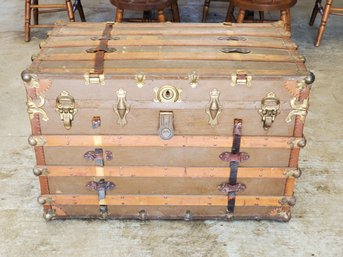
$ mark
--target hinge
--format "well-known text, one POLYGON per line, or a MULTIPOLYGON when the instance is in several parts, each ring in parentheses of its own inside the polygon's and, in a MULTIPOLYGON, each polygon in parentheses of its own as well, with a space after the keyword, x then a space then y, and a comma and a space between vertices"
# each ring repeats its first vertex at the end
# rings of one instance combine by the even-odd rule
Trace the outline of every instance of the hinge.
POLYGON ((96 84, 105 85, 105 78, 104 74, 100 74, 93 71, 88 72, 90 73, 85 73, 84 76, 85 81, 85 85, 96 84))
POLYGON ((247 73, 247 72, 242 70, 238 70, 236 73, 232 74, 231 79, 232 79, 231 84, 231 86, 242 85, 246 85, 248 87, 252 86, 251 85, 252 80, 252 76, 247 73))

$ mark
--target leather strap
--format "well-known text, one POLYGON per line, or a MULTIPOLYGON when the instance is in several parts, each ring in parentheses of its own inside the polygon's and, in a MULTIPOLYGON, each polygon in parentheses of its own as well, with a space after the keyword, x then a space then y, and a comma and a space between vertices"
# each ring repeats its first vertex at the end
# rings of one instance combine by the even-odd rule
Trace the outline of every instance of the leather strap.
MULTIPOLYGON (((235 119, 234 121, 233 136, 233 142, 231 152, 233 154, 238 154, 240 150, 241 137, 242 127, 242 120, 240 119, 235 119)), ((237 177, 239 161, 233 160, 231 161, 230 162, 230 171, 229 184, 232 185, 236 185, 237 183, 237 177)), ((228 194, 228 206, 227 210, 229 214, 233 214, 235 206, 235 200, 236 192, 231 192, 229 193, 228 194)))
POLYGON ((102 34, 102 36, 100 40, 100 43, 97 49, 95 58, 94 73, 101 74, 105 73, 104 72, 104 57, 106 52, 107 51, 103 50, 108 48, 108 41, 110 38, 111 32, 113 28, 113 23, 107 23, 105 28, 102 34))

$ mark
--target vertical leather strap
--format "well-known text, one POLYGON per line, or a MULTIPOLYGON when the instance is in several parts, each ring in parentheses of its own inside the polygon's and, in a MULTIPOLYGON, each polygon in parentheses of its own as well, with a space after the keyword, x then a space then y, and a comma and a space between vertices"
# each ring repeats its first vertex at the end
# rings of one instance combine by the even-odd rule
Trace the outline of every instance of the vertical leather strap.
POLYGON ((110 39, 112 28, 113 30, 113 23, 107 23, 105 28, 102 34, 102 38, 101 36, 99 47, 97 49, 95 58, 94 73, 101 74, 105 73, 104 72, 104 58, 106 50, 108 46, 108 40, 110 39))
MULTIPOLYGON (((240 119, 235 119, 234 121, 233 136, 233 142, 231 152, 233 154, 239 154, 240 150, 241 137, 242 127, 242 120, 240 119)), ((232 185, 236 185, 237 183, 237 177, 239 161, 230 161, 230 173, 229 184, 232 185)), ((236 192, 232 192, 228 193, 228 206, 227 210, 230 215, 234 212, 235 204, 235 200, 236 192)))

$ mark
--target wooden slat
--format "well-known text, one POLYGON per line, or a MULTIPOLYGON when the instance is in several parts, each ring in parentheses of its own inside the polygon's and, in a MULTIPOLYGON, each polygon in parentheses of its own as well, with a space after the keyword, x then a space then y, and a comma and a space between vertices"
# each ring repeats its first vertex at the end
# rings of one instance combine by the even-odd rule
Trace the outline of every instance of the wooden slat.
MULTIPOLYGON (((175 195, 107 195, 105 201, 107 205, 116 205, 121 206, 125 205, 134 206, 182 206, 227 206, 228 197, 224 195, 223 196, 215 195, 175 195)), ((84 196, 78 195, 43 195, 42 198, 47 199, 47 205, 99 205, 98 195, 88 195, 84 196)), ((281 206, 280 201, 283 197, 269 197, 247 196, 236 196, 235 206, 281 206)))
MULTIPOLYGON (((226 53, 225 53, 219 52, 191 52, 187 53, 183 52, 125 52, 106 53, 105 58, 104 56, 105 61, 114 60, 171 60, 169 61, 178 60, 218 61, 243 61, 266 62, 276 62, 295 63, 304 61, 302 57, 289 55, 255 54, 226 53)), ((95 53, 88 53, 68 53, 64 54, 60 53, 48 54, 42 54, 36 57, 36 60, 43 61, 90 61, 95 59, 95 53)))
MULTIPOLYGON (((114 146, 119 147, 123 146, 128 147, 226 147, 230 148, 232 144, 233 138, 232 136, 175 136, 169 140, 163 140, 158 136, 143 135, 131 136, 97 136, 75 135, 70 135, 66 136, 60 135, 46 135, 40 137, 41 142, 44 142, 44 146, 114 146)), ((241 139, 241 148, 283 148, 287 149, 299 147, 296 145, 292 146, 292 142, 295 140, 299 140, 302 138, 278 137, 248 136, 243 136, 241 139)))
MULTIPOLYGON (((230 167, 167 167, 145 166, 129 166, 117 167, 109 166, 101 167, 79 166, 40 166, 39 168, 45 169, 48 171, 41 176, 56 177, 66 177, 70 176, 72 177, 79 176, 102 177, 163 177, 168 178, 172 177, 191 178, 216 178, 220 177, 227 178, 230 173, 230 167)), ((287 172, 295 169, 285 168, 242 168, 239 167, 238 178, 287 178, 287 172)))

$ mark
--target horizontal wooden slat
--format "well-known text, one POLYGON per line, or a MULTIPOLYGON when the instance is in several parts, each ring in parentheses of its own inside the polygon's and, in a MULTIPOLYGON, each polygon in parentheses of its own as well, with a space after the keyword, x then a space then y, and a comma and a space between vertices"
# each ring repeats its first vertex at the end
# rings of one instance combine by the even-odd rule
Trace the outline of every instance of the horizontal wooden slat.
MULTIPOLYGON (((194 195, 183 195, 185 196, 177 195, 107 195, 105 200, 101 202, 110 205, 116 205, 123 206, 121 205, 138 206, 154 206, 159 205, 164 206, 168 205, 169 206, 227 206, 228 198, 227 196, 211 195, 212 196, 194 195)), ((75 195, 43 195, 41 199, 46 199, 48 205, 99 205, 98 195, 89 195, 85 196, 75 195)), ((247 196, 236 196, 235 206, 281 206, 280 201, 283 197, 269 197, 247 196)))
MULTIPOLYGON (((52 146, 111 146, 122 147, 120 146, 129 147, 226 147, 230 148, 232 144, 233 138, 232 136, 175 136, 169 140, 163 140, 158 136, 143 135, 127 136, 100 136, 72 135, 65 136, 63 135, 44 135, 46 136, 33 137, 32 139, 37 141, 37 145, 52 146)), ((294 143, 302 138, 279 137, 247 136, 242 136, 241 141, 241 148, 283 148, 287 149, 300 147, 294 143)))
MULTIPOLYGON (((247 53, 249 54, 233 53, 223 53, 219 52, 187 52, 189 53, 181 52, 122 52, 106 53, 104 57, 105 61, 110 60, 182 60, 186 60, 213 61, 211 60, 220 61, 247 61, 270 62, 301 62, 299 63, 305 62, 303 58, 299 56, 285 55, 259 54, 247 53)), ((41 61, 90 61, 95 59, 96 53, 68 53, 64 54, 60 53, 56 53, 52 54, 41 54, 34 59, 41 61)))
MULTIPOLYGON (((70 176, 72 177, 79 176, 102 177, 163 177, 170 178, 168 177, 201 178, 217 178, 221 177, 226 178, 230 175, 230 167, 167 167, 145 166, 134 166, 113 167, 109 166, 103 167, 75 166, 40 166, 39 169, 47 170, 41 176, 56 177, 66 177, 70 176)), ((287 178, 289 172, 296 169, 284 168, 242 168, 244 167, 240 168, 239 167, 238 178, 287 178)))

